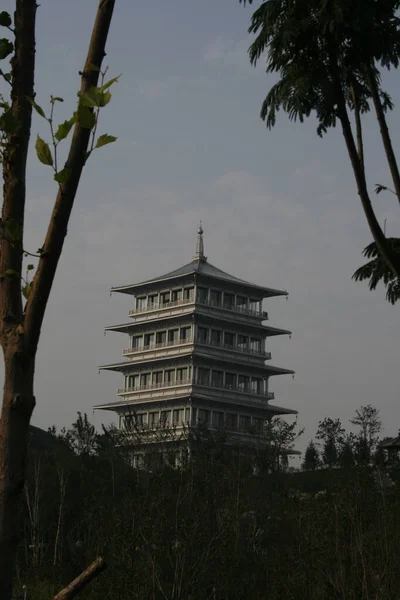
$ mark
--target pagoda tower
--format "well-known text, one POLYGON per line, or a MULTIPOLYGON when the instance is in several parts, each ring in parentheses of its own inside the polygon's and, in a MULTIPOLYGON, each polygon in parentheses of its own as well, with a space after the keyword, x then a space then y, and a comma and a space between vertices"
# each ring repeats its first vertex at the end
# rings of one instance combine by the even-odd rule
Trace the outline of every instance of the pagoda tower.
POLYGON ((265 422, 275 415, 294 414, 298 412, 271 404, 275 394, 269 388, 270 376, 290 374, 294 371, 273 366, 269 362, 271 354, 266 348, 267 338, 278 335, 291 335, 289 331, 268 326, 263 323, 268 317, 262 306, 263 299, 278 296, 287 296, 287 292, 256 285, 228 274, 209 263, 204 253, 203 229, 200 224, 197 236, 196 254, 191 262, 164 275, 139 283, 112 288, 111 291, 133 296, 134 306, 128 313, 132 319, 129 323, 107 327, 105 331, 114 331, 128 334, 129 342, 123 353, 125 361, 102 366, 100 370, 119 371, 124 377, 123 387, 118 390, 118 400, 93 408, 117 412, 119 419, 119 428, 128 429, 133 423, 147 433, 146 442, 139 446, 133 462, 138 465, 149 446, 156 447, 158 438, 150 434, 164 427, 170 427, 181 440, 185 439, 184 433, 201 423, 210 431, 223 430, 227 443, 254 451, 266 443, 263 433, 265 422))

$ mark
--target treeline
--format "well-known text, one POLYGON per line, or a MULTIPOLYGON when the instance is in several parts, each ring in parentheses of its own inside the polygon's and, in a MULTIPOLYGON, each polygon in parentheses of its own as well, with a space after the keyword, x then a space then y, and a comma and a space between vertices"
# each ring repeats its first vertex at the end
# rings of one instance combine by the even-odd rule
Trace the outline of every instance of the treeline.
POLYGON ((83 570, 98 555, 104 556, 109 567, 79 596, 88 600, 167 599, 191 600, 260 599, 354 599, 380 598, 397 600, 400 584, 399 559, 400 496, 397 486, 384 489, 377 485, 366 462, 352 468, 319 470, 295 473, 271 472, 271 463, 267 459, 256 477, 253 473, 250 462, 238 453, 225 453, 219 440, 209 435, 203 436, 185 469, 177 470, 166 465, 152 472, 132 469, 127 451, 118 441, 118 432, 111 429, 98 434, 85 415, 80 415, 70 429, 52 430, 52 443, 46 451, 31 450, 21 525, 22 540, 18 553, 18 596, 26 585, 27 600, 46 600, 83 570))
POLYGON ((374 464, 378 466, 389 466, 389 459, 379 443, 389 438, 379 439, 382 427, 378 409, 367 404, 356 411, 354 418, 350 419, 349 423, 357 429, 356 433, 346 431, 340 420, 328 417, 319 422, 315 438, 318 441, 310 440, 304 455, 304 460, 301 467, 306 470, 313 470, 323 467, 334 467, 351 468, 357 465, 374 464))

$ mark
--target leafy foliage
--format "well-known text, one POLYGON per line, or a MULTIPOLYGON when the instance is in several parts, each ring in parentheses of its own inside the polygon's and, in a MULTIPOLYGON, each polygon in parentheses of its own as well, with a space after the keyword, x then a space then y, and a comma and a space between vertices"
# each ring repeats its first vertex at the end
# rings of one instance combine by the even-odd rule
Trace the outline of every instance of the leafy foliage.
POLYGON ((133 598, 170 598, 176 600, 232 599, 267 600, 343 598, 343 590, 351 590, 351 595, 360 600, 378 597, 395 598, 400 584, 398 531, 400 496, 398 486, 384 490, 377 488, 369 468, 362 465, 354 469, 270 474, 260 478, 243 469, 236 456, 204 453, 186 468, 178 471, 165 464, 152 472, 133 469, 120 450, 121 438, 117 431, 107 429, 94 444, 90 425, 81 414, 79 426, 52 432, 58 440, 43 453, 31 452, 23 513, 20 518, 23 535, 18 554, 19 593, 26 584, 28 599, 46 600, 72 578, 100 552, 113 570, 93 582, 83 595, 87 600, 133 598), (77 437, 86 442, 76 444, 77 437), (57 538, 59 526, 62 534, 57 538))
MULTIPOLYGON (((357 269, 353 275, 354 281, 362 281, 369 280, 369 286, 370 290, 375 290, 379 283, 383 283, 386 288, 386 297, 389 302, 394 305, 400 298, 400 281, 392 272, 382 258, 379 253, 375 242, 372 242, 364 249, 363 254, 366 258, 371 259, 369 262, 357 269)), ((393 250, 400 255, 400 238, 392 238, 387 239, 393 250)))

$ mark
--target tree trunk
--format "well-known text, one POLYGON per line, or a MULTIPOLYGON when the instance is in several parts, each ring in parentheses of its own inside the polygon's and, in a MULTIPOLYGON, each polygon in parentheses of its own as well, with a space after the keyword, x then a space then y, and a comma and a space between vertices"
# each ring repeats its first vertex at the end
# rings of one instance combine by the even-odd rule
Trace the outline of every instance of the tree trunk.
MULTIPOLYGON (((26 163, 31 127, 31 105, 29 100, 34 98, 35 34, 36 0, 16 0, 14 27, 15 35, 15 49, 12 61, 11 113, 20 126, 8 135, 3 158, 4 197, 0 231, 0 342, 3 350, 5 366, 5 381, 0 426, 0 600, 10 600, 11 596, 19 528, 18 518, 21 495, 24 486, 28 428, 35 402, 33 391, 35 359, 43 319, 67 231, 69 219, 86 158, 90 132, 76 122, 67 163, 71 171, 70 179, 61 185, 50 222, 43 250, 25 310, 22 305, 21 282, 26 184, 26 163)), ((82 74, 81 93, 97 85, 115 0, 100 0, 86 61, 82 74), (86 68, 90 64, 96 68, 86 68)))
POLYGON ((343 134, 353 170, 362 206, 372 235, 376 243, 378 249, 383 259, 396 277, 400 278, 400 256, 394 251, 385 236, 375 215, 368 192, 365 175, 361 162, 358 155, 347 111, 336 54, 334 48, 334 44, 331 44, 330 53, 330 64, 337 105, 338 105, 338 115, 341 122, 343 134))
POLYGON ((10 600, 12 592, 12 586, 19 530, 19 513, 20 499, 24 486, 28 431, 30 419, 35 403, 33 391, 34 360, 16 349, 8 349, 5 358, 6 365, 3 403, 0 422, 0 599, 5 600, 10 600))
POLYGON ((374 105, 384 147, 395 190, 399 202, 400 204, 400 175, 389 132, 386 121, 385 115, 380 98, 375 75, 371 66, 369 65, 366 70, 367 72, 367 78, 374 105))

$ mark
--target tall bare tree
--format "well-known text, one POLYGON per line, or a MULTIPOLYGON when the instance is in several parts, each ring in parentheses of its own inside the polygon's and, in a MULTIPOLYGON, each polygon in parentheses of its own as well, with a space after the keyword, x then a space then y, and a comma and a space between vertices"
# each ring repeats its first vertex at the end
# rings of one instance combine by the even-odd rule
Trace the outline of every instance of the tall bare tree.
POLYGON ((56 98, 52 98, 50 118, 35 102, 34 78, 35 70, 35 21, 38 4, 36 0, 15 0, 14 19, 6 12, 0 12, 0 24, 13 37, 0 39, 0 60, 11 56, 11 70, 8 74, 1 68, 0 73, 10 90, 10 99, 0 99, 0 148, 3 167, 3 201, 0 234, 0 341, 4 355, 5 373, 4 391, 0 423, 0 599, 7 600, 11 599, 15 559, 18 540, 18 516, 21 497, 24 486, 28 428, 35 404, 34 387, 35 361, 44 315, 67 231, 68 224, 84 165, 91 151, 116 139, 106 135, 100 136, 95 144, 95 134, 99 109, 109 102, 110 96, 109 87, 113 81, 104 84, 101 68, 115 0, 100 0, 81 79, 78 106, 72 118, 53 130, 53 114, 56 98), (36 149, 39 160, 53 168, 58 191, 44 242, 39 252, 37 269, 31 283, 22 278, 24 253, 24 221, 26 198, 26 167, 31 128, 32 107, 50 122, 54 152, 39 136, 36 143, 36 149), (68 156, 64 168, 59 170, 57 164, 57 144, 66 137, 73 130, 68 156), (102 85, 98 87, 100 75, 102 85))

